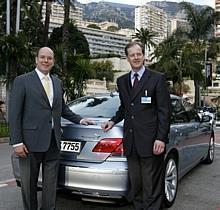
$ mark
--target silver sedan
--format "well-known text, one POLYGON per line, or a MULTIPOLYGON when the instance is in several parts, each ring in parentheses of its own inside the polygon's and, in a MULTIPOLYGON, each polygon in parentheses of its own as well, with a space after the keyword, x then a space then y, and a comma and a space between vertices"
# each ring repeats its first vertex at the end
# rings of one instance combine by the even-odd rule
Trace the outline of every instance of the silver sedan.
MULTIPOLYGON (((128 174, 126 158, 123 152, 123 122, 116 125, 108 132, 103 132, 101 128, 101 123, 111 118, 115 113, 119 105, 119 99, 118 94, 107 94, 103 95, 81 97, 68 105, 76 113, 88 118, 92 118, 96 123, 96 125, 85 126, 74 124, 66 120, 62 120, 62 126, 63 132, 61 144, 61 158, 59 174, 58 188, 67 189, 73 193, 81 195, 83 199, 98 201, 103 200, 106 202, 116 199, 126 198, 129 186, 128 183, 128 174)), ((166 207, 170 207, 174 203, 177 192, 178 182, 187 172, 201 162, 212 163, 214 158, 214 133, 212 125, 209 124, 210 117, 203 115, 201 118, 193 109, 185 108, 182 98, 171 95, 172 105, 172 120, 169 137, 169 143, 167 146, 167 151, 164 162, 164 180, 165 184, 164 191, 164 203, 166 207)), ((16 180, 19 185, 19 170, 17 157, 12 154, 12 163, 16 180)), ((39 178, 39 186, 41 181, 39 178)))

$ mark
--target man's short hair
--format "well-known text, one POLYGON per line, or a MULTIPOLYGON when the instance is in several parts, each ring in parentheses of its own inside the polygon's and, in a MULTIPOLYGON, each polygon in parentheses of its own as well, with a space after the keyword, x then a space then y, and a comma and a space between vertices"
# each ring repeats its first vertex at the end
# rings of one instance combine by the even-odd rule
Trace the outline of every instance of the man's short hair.
POLYGON ((141 50, 142 48, 142 53, 145 54, 145 50, 144 45, 140 42, 136 41, 132 41, 128 43, 125 48, 125 55, 128 56, 128 49, 136 45, 140 46, 141 50))

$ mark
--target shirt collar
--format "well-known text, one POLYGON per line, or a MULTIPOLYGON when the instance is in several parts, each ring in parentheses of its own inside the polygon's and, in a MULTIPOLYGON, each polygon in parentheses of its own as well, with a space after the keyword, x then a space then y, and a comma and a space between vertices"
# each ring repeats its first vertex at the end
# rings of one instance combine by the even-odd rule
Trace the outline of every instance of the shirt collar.
POLYGON ((145 71, 145 67, 143 65, 140 70, 136 72, 136 71, 131 70, 131 78, 134 78, 134 74, 137 73, 139 77, 140 78, 141 78, 145 71))
POLYGON ((41 72, 41 71, 36 68, 35 69, 36 73, 37 73, 39 78, 41 79, 39 80, 43 80, 45 76, 48 76, 50 80, 50 75, 48 74, 46 75, 41 72))

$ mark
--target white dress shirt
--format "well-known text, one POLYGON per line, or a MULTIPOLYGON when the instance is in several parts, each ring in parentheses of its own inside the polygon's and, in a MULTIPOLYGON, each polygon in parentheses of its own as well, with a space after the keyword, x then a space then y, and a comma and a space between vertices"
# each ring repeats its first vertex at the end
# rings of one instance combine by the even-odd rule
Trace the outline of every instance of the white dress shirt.
POLYGON ((48 76, 49 80, 50 94, 50 96, 48 97, 51 107, 52 107, 54 93, 53 89, 53 85, 52 80, 49 74, 47 75, 45 75, 36 68, 37 69, 35 69, 38 75, 43 86, 44 86, 45 78, 45 76, 48 76))
POLYGON ((143 65, 142 68, 138 71, 137 72, 132 70, 131 69, 131 73, 130 76, 132 87, 135 79, 134 73, 135 75, 137 73, 138 74, 138 78, 139 82, 140 80, 143 75, 145 71, 145 67, 143 65))

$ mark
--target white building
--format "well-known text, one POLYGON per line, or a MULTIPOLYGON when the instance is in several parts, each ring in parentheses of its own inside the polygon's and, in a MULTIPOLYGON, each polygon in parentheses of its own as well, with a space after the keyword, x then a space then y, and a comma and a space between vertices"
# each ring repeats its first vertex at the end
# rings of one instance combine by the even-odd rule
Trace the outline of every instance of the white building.
POLYGON ((83 27, 78 27, 78 29, 82 31, 86 38, 88 42, 91 56, 92 55, 105 54, 115 54, 125 57, 125 53, 124 50, 125 46, 131 39, 131 37, 127 37, 126 35, 120 34, 116 32, 113 32, 96 29, 83 27))
POLYGON ((161 42, 167 38, 167 23, 168 19, 167 15, 163 10, 148 4, 145 4, 145 5, 135 8, 135 29, 146 28, 149 30, 154 32, 157 33, 157 37, 156 35, 154 41, 155 43, 159 43, 161 42))
POLYGON ((182 19, 172 18, 174 19, 169 19, 168 22, 168 36, 172 35, 172 33, 176 31, 179 28, 183 28, 181 29, 188 30, 190 27, 189 22, 187 20, 183 19, 182 19))
MULTIPOLYGON (((80 30, 83 32, 88 42, 90 50, 90 54, 92 55, 105 54, 114 54, 119 55, 123 57, 125 56, 124 49, 125 45, 131 40, 130 36, 124 34, 120 34, 116 32, 112 32, 104 30, 100 30, 86 27, 89 23, 90 25, 92 23, 90 22, 83 21, 83 9, 78 7, 75 8, 77 9, 70 8, 70 19, 74 21, 78 28, 80 30)), ((51 6, 51 11, 49 31, 52 32, 53 29, 62 25, 64 20, 64 6, 60 4, 54 2, 51 6)), ((105 23, 94 23, 103 28, 114 25, 115 27, 119 26, 115 23, 103 22, 105 23)), ((43 17, 45 20, 46 9, 46 5, 45 3, 42 11, 43 17)))
POLYGON ((215 30, 215 35, 216 37, 220 37, 220 0, 215 0, 215 9, 217 17, 216 19, 215 30))
MULTIPOLYGON (((51 11, 50 20, 50 24, 49 28, 51 33, 52 29, 58 27, 62 25, 64 21, 64 5, 60 4, 55 2, 51 4, 51 11)), ((83 20, 83 9, 79 7, 75 6, 75 8, 74 10, 71 6, 70 8, 70 12, 69 14, 70 20, 73 20, 77 25, 81 23, 83 20)), ((42 11, 43 20, 45 20, 46 10, 46 1, 43 6, 42 11)))

